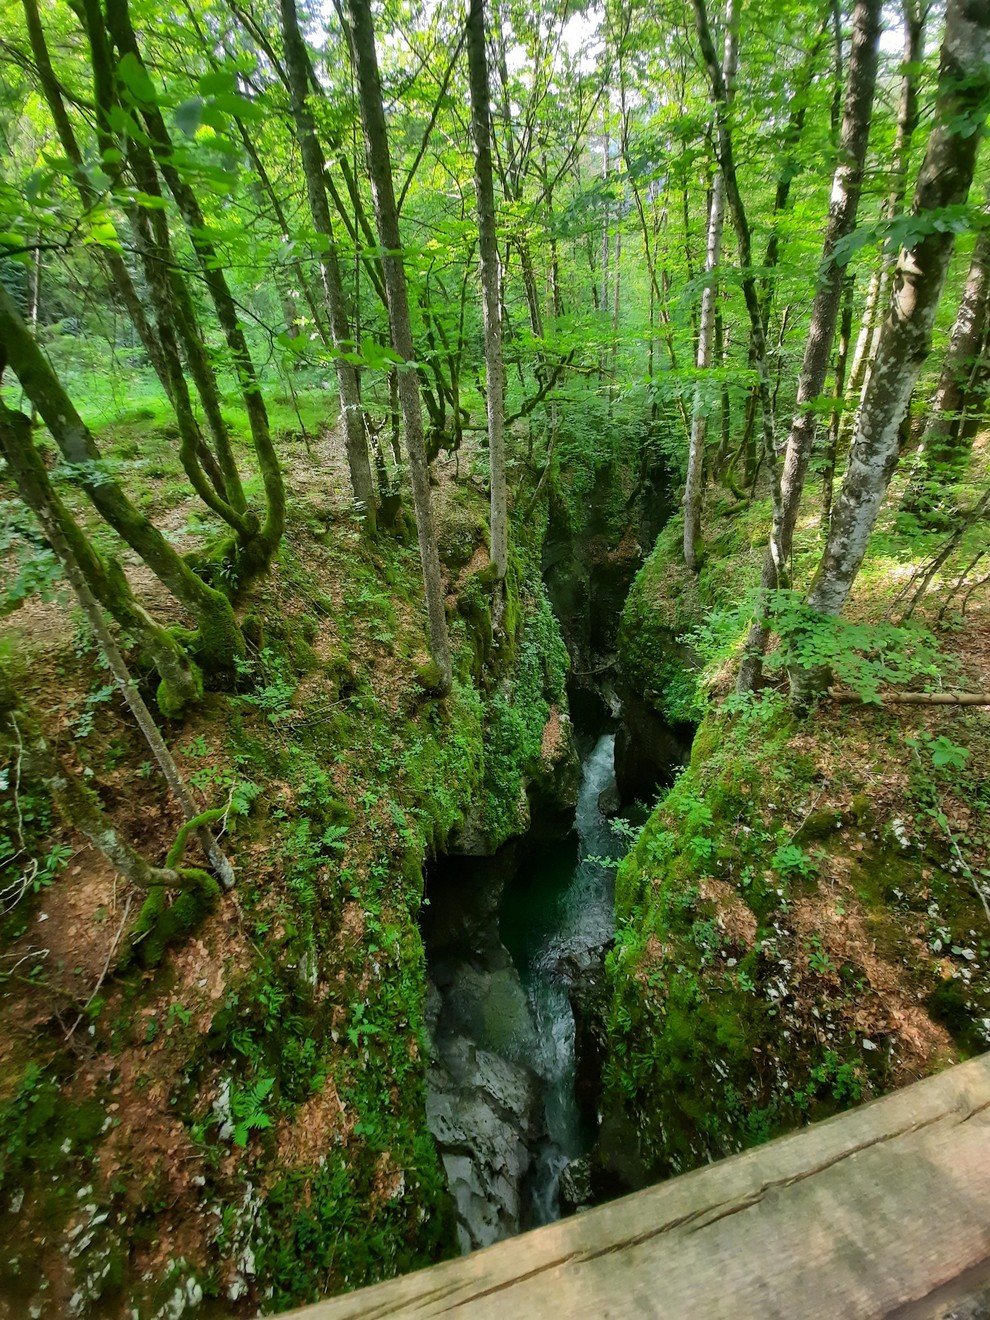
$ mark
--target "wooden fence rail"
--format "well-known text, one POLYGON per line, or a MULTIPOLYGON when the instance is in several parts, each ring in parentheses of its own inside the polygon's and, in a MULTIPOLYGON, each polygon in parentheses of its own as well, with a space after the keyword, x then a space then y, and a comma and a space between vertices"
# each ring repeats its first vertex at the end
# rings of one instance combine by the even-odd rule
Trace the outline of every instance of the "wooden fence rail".
POLYGON ((295 1320, 385 1320, 392 1317, 434 1317, 460 1311, 475 1320, 568 1320, 572 1317, 656 1317, 746 1320, 898 1316, 912 1320, 938 1317, 983 1320, 990 1317, 990 1053, 905 1088, 890 1096, 739 1155, 468 1256, 294 1312, 295 1320))

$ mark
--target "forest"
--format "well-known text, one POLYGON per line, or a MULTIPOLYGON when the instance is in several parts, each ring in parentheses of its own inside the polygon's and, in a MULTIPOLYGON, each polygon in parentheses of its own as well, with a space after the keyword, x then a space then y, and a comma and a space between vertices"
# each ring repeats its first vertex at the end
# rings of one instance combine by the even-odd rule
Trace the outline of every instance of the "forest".
POLYGON ((985 0, 331 0, 179 0, 0 0, 0 1318, 269 1315, 449 1258, 800 1128, 990 1049, 990 154, 990 9, 985 0))

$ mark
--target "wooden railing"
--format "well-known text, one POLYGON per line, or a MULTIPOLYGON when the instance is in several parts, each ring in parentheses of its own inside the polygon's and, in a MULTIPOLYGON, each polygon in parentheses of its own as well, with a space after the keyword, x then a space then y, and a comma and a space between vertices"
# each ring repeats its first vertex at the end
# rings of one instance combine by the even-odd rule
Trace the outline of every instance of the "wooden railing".
POLYGON ((868 1105, 718 1163, 451 1262, 293 1312, 301 1320, 437 1316, 460 1310, 475 1320, 568 1320, 572 1317, 786 1318, 922 1317, 990 1318, 990 1055, 984 1055, 868 1105))

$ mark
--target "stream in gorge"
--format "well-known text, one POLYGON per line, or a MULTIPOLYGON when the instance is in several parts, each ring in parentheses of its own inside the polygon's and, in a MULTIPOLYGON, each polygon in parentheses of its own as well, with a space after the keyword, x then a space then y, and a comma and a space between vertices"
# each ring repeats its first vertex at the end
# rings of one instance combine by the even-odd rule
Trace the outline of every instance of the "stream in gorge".
MULTIPOLYGON (((600 806, 600 799, 615 802, 614 734, 581 739, 581 779, 573 827, 565 837, 546 841, 527 837, 507 845, 496 857, 447 857, 431 867, 423 925, 429 972, 427 1023, 432 1048, 426 1109, 456 1207, 460 1246, 465 1252, 560 1217, 562 1174, 591 1149, 595 1135, 593 1104, 580 1095, 574 1006, 603 983, 603 959, 614 933, 614 875, 606 859, 617 859, 623 850, 600 806)), ((571 1179, 567 1201, 570 1208, 582 1200, 571 1179)))

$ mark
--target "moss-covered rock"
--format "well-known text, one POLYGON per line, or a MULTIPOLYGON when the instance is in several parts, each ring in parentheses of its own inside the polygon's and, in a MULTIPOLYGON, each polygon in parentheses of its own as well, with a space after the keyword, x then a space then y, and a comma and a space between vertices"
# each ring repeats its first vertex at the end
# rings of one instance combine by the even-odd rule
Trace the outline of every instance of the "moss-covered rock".
POLYGON ((978 898, 956 877, 936 836, 922 830, 906 849, 903 821, 890 817, 891 804, 875 800, 868 816, 855 791, 866 764, 876 776, 895 764, 903 746, 895 728, 857 743, 846 732, 846 764, 835 765, 834 729, 811 730, 793 721, 783 701, 770 695, 733 715, 709 713, 699 728, 690 765, 654 812, 616 876, 619 931, 608 966, 613 988, 603 1106, 611 1116, 596 1155, 599 1185, 614 1191, 693 1167, 870 1097, 986 1044, 980 1005, 990 997, 990 979, 981 970, 990 939, 980 942, 978 898))

